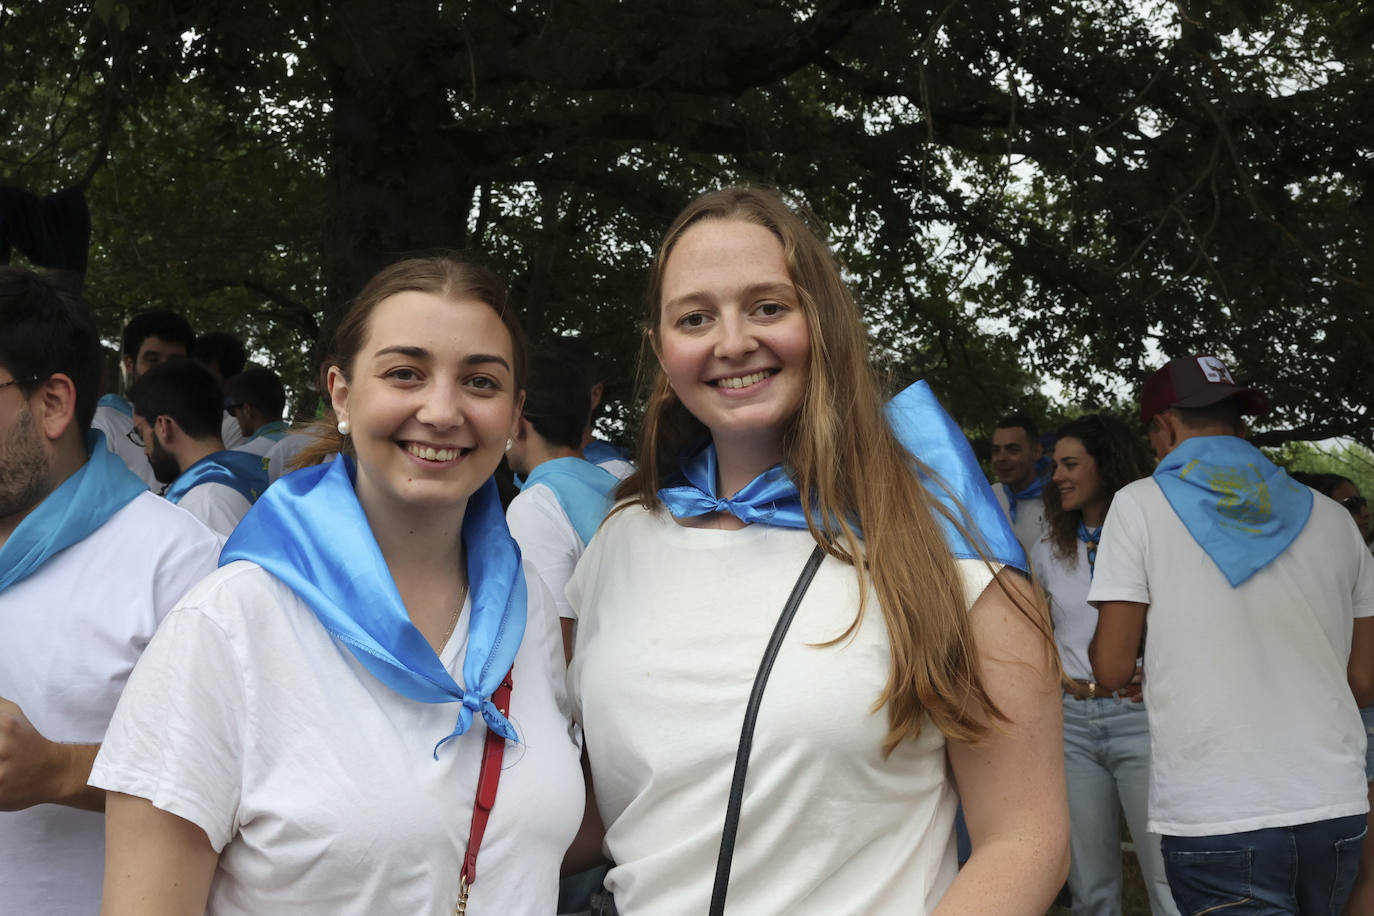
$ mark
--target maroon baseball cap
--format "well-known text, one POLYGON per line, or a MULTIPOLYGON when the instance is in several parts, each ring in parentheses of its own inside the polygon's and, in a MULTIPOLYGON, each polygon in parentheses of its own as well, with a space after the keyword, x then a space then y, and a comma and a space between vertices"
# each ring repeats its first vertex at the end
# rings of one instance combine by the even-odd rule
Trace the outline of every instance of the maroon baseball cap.
POLYGON ((1267 398, 1255 389, 1238 386, 1223 362, 1215 355, 1201 354, 1173 359, 1150 376, 1144 384, 1141 397, 1141 419, 1147 427, 1157 414, 1172 407, 1205 407, 1232 396, 1237 396, 1242 414, 1257 415, 1267 412, 1269 406, 1267 398))

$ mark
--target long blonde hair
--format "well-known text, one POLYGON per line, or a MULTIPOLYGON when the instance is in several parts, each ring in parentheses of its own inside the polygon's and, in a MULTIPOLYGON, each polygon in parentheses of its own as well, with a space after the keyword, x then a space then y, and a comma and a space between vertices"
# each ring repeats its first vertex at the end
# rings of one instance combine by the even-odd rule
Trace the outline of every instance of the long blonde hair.
MULTIPOLYGON (((689 227, 706 220, 739 220, 763 227, 778 237, 807 322, 810 338, 810 370, 801 406, 783 433, 784 463, 799 488, 811 536, 831 555, 854 566, 861 600, 855 621, 832 644, 848 637, 863 621, 870 583, 884 616, 892 659, 888 682, 873 708, 888 708, 889 728, 883 752, 920 733, 925 713, 947 737, 968 743, 986 735, 989 720, 1007 721, 984 687, 970 629, 963 580, 939 527, 935 513, 947 514, 920 483, 909 456, 884 418, 882 386, 868 359, 868 336, 859 310, 844 284, 837 264, 817 231, 773 193, 750 187, 710 192, 691 203, 669 227, 652 268, 641 375, 648 399, 640 437, 639 470, 622 484, 617 495, 652 510, 660 506, 657 491, 677 468, 681 450, 710 433, 679 401, 653 356, 653 339, 660 323, 663 274, 674 247, 689 227), (861 539, 841 519, 854 519, 862 533, 861 539)), ((1045 613, 1012 596, 1044 636, 1051 656, 1053 643, 1045 613)))
MULTIPOLYGON (((488 269, 450 253, 401 260, 384 268, 372 278, 347 308, 334 333, 325 365, 337 367, 346 379, 351 377, 353 360, 366 341, 371 314, 381 302, 394 295, 409 291, 429 293, 452 301, 475 300, 490 306, 500 317, 511 336, 513 361, 512 369, 516 390, 523 389, 527 347, 525 337, 501 280, 488 269)), ((339 433, 334 423, 318 422, 308 429, 315 437, 288 465, 291 470, 317 464, 337 453, 353 454, 351 438, 339 433)))

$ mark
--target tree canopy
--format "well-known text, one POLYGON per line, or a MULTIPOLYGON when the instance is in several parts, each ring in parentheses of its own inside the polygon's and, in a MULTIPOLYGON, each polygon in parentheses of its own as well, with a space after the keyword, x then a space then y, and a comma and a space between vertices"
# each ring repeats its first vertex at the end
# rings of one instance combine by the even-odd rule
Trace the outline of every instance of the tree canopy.
POLYGON ((403 253, 440 247, 471 250, 506 275, 533 331, 578 331, 606 355, 616 378, 629 380, 638 348, 645 270, 661 232, 684 203, 704 189, 743 181, 773 184, 825 222, 888 367, 901 378, 924 376, 974 432, 1013 407, 1047 412, 1046 378, 1078 405, 1129 400, 1149 368, 1185 351, 1217 352, 1270 393, 1276 409, 1258 425, 1261 443, 1344 435, 1371 442, 1374 167, 1374 11, 1364 4, 1286 0, 989 0, 975 5, 914 0, 551 0, 523 2, 233 0, 211 4, 180 0, 0 1, 0 56, 10 74, 0 89, 0 182, 41 192, 84 185, 95 225, 87 292, 111 332, 122 314, 153 302, 182 308, 200 328, 237 330, 299 378, 320 325, 377 267, 403 253))

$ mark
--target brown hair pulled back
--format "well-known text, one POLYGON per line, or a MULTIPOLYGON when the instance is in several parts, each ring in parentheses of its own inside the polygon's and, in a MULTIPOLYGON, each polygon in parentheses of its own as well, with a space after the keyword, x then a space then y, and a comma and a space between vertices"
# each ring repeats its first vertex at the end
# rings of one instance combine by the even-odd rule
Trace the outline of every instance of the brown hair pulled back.
MULTIPOLYGON (((1103 414, 1088 414, 1066 423, 1057 430, 1056 439, 1072 438, 1081 442, 1085 451, 1095 460, 1101 493, 1109 505, 1115 493, 1124 486, 1151 473, 1152 465, 1144 446, 1123 422, 1103 414)), ((1078 561, 1078 526, 1082 518, 1081 511, 1063 509, 1058 488, 1051 483, 1046 485, 1043 492, 1049 539, 1056 555, 1075 568, 1078 561)))
MULTIPOLYGON (((334 333, 327 364, 338 368, 346 380, 351 377, 354 360, 367 339, 372 313, 381 302, 399 293, 413 291, 431 294, 452 302, 479 301, 491 307, 500 317, 511 336, 513 360, 512 371, 517 391, 524 386, 527 347, 524 335, 501 280, 490 270, 454 254, 444 254, 427 257, 408 258, 386 267, 373 277, 347 308, 334 333)), ((310 428, 315 437, 289 465, 293 469, 320 463, 335 453, 353 454, 351 439, 340 434, 334 425, 320 421, 310 428)))

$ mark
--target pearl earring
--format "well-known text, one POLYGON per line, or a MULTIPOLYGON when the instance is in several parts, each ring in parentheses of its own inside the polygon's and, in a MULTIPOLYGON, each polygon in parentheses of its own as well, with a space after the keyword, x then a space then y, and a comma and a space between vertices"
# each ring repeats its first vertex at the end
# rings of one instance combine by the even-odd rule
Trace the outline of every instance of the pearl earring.
POLYGON ((513 439, 508 437, 505 449, 508 453, 513 447, 513 439))
POLYGON ((351 431, 351 427, 349 423, 346 419, 340 419, 336 425, 338 433, 343 436, 348 436, 351 431))

